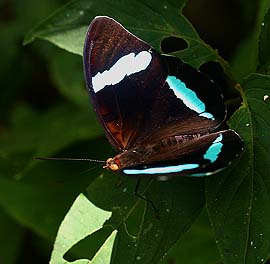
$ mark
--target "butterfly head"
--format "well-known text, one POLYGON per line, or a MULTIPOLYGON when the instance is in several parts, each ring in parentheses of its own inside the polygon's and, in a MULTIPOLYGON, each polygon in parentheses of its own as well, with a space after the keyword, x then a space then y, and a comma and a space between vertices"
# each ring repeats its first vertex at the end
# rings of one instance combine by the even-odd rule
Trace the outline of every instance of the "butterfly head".
POLYGON ((120 168, 120 163, 119 159, 115 158, 108 158, 106 161, 105 166, 104 164, 103 168, 108 169, 115 172, 119 170, 120 168))

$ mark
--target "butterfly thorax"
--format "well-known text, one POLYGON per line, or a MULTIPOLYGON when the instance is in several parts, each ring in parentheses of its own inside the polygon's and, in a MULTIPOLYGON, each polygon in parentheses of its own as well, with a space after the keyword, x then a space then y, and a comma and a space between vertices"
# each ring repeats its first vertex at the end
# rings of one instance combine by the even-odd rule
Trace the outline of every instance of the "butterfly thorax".
POLYGON ((125 168, 127 167, 131 167, 135 164, 142 164, 145 162, 146 158, 149 154, 147 154, 147 152, 144 148, 140 148, 138 152, 135 148, 130 150, 125 150, 120 153, 114 157, 112 158, 108 158, 103 168, 108 169, 115 172, 120 171, 125 168))

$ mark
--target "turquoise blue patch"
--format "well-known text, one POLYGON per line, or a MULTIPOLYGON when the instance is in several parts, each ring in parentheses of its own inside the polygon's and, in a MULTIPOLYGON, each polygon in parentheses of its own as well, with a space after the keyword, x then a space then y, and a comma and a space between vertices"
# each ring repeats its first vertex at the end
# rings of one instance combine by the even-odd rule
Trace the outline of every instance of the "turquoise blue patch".
POLYGON ((214 120, 214 116, 210 113, 206 112, 206 107, 204 103, 199 99, 195 92, 190 89, 186 87, 185 83, 178 79, 174 76, 168 76, 166 80, 169 86, 174 92, 177 97, 177 98, 181 99, 186 106, 199 114, 199 116, 206 117, 206 118, 214 120))
POLYGON ((224 143, 221 143, 223 136, 221 133, 214 141, 210 147, 208 149, 204 156, 204 159, 206 159, 210 160, 211 163, 215 162, 217 159, 219 154, 220 154, 223 144, 224 143))
POLYGON ((194 169, 199 167, 199 164, 183 164, 179 165, 162 167, 155 167, 143 169, 125 169, 122 171, 126 174, 132 175, 145 174, 161 174, 172 173, 181 172, 185 170, 187 170, 194 169))

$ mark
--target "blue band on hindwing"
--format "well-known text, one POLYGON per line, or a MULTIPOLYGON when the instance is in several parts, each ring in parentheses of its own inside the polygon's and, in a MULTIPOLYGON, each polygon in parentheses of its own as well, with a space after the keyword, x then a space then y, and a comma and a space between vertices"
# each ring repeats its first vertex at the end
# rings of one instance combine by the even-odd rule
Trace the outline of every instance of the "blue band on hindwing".
POLYGON ((214 116, 210 113, 206 112, 206 107, 204 103, 199 99, 195 92, 190 89, 186 87, 185 83, 178 79, 174 76, 168 76, 166 80, 169 86, 173 91, 177 98, 181 99, 186 106, 199 114, 199 116, 206 117, 206 118, 214 120, 214 116))
POLYGON ((182 165, 171 166, 159 167, 155 167, 143 169, 125 169, 122 171, 126 174, 134 175, 141 174, 161 174, 172 173, 181 172, 187 170, 194 169, 199 167, 199 164, 180 164, 182 165))
MULTIPOLYGON (((124 168, 123 173, 130 175, 147 174, 151 175, 160 174, 165 174, 181 172, 188 170, 194 169, 200 167, 200 165, 198 164, 181 164, 179 165, 170 166, 158 167, 153 167, 142 169, 125 169, 124 168)), ((222 142, 223 136, 221 133, 212 143, 211 145, 203 156, 203 158, 208 160, 212 163, 216 161, 221 151, 223 144, 222 142)), ((210 175, 213 173, 200 173, 196 174, 192 174, 192 176, 203 176, 210 175)))
POLYGON ((221 133, 213 142, 204 155, 204 159, 207 159, 211 161, 211 163, 215 162, 217 159, 219 154, 220 154, 223 144, 221 141, 222 141, 223 136, 221 133))

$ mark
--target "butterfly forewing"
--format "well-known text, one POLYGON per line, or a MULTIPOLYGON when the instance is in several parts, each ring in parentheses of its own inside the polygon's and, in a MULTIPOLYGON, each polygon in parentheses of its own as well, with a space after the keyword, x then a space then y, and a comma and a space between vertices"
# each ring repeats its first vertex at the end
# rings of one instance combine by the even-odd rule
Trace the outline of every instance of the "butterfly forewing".
POLYGON ((90 25, 86 39, 84 53, 84 65, 86 80, 95 110, 103 126, 109 140, 114 147, 119 150, 128 149, 137 142, 141 142, 145 138, 154 133, 162 126, 168 126, 170 131, 166 131, 166 135, 204 132, 212 131, 222 122, 225 116, 225 108, 219 88, 204 75, 175 57, 161 56, 147 44, 130 33, 117 22, 110 18, 104 17, 97 17, 90 25))
POLYGON ((111 144, 118 150, 128 149, 136 140, 140 135, 143 130, 143 126, 146 122, 146 114, 154 103, 158 88, 162 86, 166 78, 166 72, 161 62, 160 55, 147 44, 128 32, 117 22, 110 18, 104 17, 97 17, 91 24, 87 33, 84 51, 84 64, 85 76, 95 110, 100 121, 111 144))

